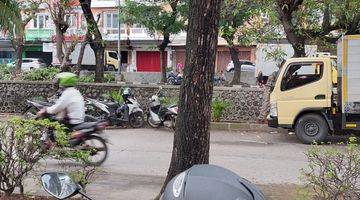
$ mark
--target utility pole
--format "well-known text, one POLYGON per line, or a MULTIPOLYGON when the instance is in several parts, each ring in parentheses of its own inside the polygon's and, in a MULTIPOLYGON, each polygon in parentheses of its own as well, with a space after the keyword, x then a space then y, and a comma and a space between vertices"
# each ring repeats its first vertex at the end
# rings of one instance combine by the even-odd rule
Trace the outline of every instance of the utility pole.
POLYGON ((121 29, 120 24, 121 26, 120 15, 120 0, 118 0, 118 67, 119 65, 118 70, 118 80, 122 81, 121 80, 121 29))

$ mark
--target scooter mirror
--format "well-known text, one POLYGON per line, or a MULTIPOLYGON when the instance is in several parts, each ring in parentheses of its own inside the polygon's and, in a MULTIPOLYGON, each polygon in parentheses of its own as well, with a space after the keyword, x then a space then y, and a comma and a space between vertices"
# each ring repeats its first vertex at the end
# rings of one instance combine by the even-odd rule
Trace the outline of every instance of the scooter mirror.
POLYGON ((78 194, 80 189, 76 183, 67 175, 63 173, 51 172, 53 173, 46 173, 41 176, 42 185, 46 192, 58 199, 65 199, 75 195, 78 194))

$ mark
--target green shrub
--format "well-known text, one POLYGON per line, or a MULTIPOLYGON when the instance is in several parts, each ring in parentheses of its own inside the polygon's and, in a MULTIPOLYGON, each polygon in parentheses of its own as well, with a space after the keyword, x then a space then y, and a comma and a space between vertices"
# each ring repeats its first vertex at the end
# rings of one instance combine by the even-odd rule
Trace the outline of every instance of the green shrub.
POLYGON ((84 75, 79 77, 79 82, 87 83, 91 83, 95 82, 95 76, 94 74, 90 74, 88 75, 84 75))
POLYGON ((108 83, 115 82, 115 74, 113 73, 105 73, 104 76, 104 82, 108 83))
POLYGON ((12 66, 10 66, 3 64, 1 65, 0 66, 0 80, 11 80, 12 78, 12 74, 14 71, 14 67, 12 66))
POLYGON ((221 118, 224 110, 229 106, 230 106, 229 102, 222 100, 218 99, 220 98, 215 98, 212 102, 212 110, 213 120, 217 122, 220 121, 221 118))
POLYGON ((314 145, 307 151, 306 155, 308 159, 308 165, 306 169, 302 169, 302 178, 313 191, 313 198, 321 200, 334 199, 359 199, 360 195, 360 150, 356 142, 356 138, 350 138, 349 142, 345 148, 337 146, 330 147, 314 145))
POLYGON ((23 182, 27 175, 32 174, 31 172, 38 168, 40 160, 50 155, 55 157, 61 160, 70 159, 78 161, 86 161, 89 156, 89 152, 79 151, 70 151, 63 147, 68 147, 69 135, 65 130, 65 128, 57 122, 52 122, 48 119, 42 120, 35 120, 31 119, 29 120, 18 118, 14 118, 0 124, 0 191, 4 192, 7 195, 11 195, 14 191, 16 187, 19 188, 21 193, 23 193, 23 182), (48 151, 43 148, 43 144, 41 141, 41 137, 50 131, 55 131, 56 141, 57 147, 48 151))
POLYGON ((51 67, 47 67, 49 68, 45 68, 33 69, 27 72, 25 72, 22 74, 22 78, 23 80, 34 81, 51 81, 56 75, 56 74, 60 73, 60 69, 59 68, 51 67))
POLYGON ((174 97, 162 97, 161 99, 160 97, 161 104, 165 106, 168 106, 178 104, 178 98, 174 97))
POLYGON ((109 98, 110 96, 111 100, 115 101, 120 104, 123 104, 124 102, 124 100, 122 96, 122 90, 117 90, 119 91, 111 91, 109 94, 109 98))
MULTIPOLYGON (((95 81, 95 74, 92 73, 92 74, 83 75, 79 77, 79 82, 88 83, 94 83, 95 81)), ((105 73, 104 76, 104 82, 107 83, 115 82, 115 74, 111 73, 105 73)))

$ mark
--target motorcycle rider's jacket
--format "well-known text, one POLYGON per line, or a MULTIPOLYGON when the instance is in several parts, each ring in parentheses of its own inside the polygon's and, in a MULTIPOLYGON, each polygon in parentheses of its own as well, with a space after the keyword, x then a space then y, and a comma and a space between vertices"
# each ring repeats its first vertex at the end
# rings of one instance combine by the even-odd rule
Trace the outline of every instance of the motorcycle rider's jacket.
POLYGON ((72 87, 67 87, 62 93, 60 97, 53 106, 46 108, 46 112, 50 114, 56 114, 58 119, 61 120, 66 120, 71 124, 79 124, 84 122, 85 114, 85 105, 83 96, 81 94, 76 88, 72 87))

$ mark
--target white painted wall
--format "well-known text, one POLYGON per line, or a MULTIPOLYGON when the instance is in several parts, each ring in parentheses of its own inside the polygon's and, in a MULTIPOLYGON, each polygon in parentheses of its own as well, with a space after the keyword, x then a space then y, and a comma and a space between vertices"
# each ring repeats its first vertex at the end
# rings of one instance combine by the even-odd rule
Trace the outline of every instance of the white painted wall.
MULTIPOLYGON (((275 61, 266 60, 266 50, 270 51, 274 49, 280 48, 287 54, 286 58, 289 58, 293 56, 294 52, 293 48, 292 48, 291 44, 265 44, 261 43, 257 45, 256 54, 256 59, 255 63, 256 69, 255 76, 261 71, 266 77, 278 69, 277 67, 277 63, 273 62, 275 61)), ((315 45, 306 45, 305 49, 307 57, 308 56, 314 56, 317 51, 317 46, 315 45)))

